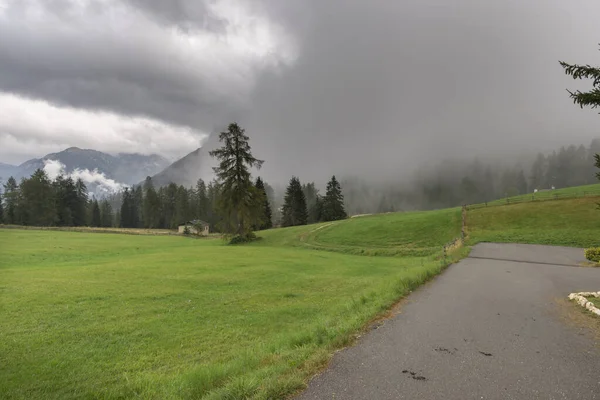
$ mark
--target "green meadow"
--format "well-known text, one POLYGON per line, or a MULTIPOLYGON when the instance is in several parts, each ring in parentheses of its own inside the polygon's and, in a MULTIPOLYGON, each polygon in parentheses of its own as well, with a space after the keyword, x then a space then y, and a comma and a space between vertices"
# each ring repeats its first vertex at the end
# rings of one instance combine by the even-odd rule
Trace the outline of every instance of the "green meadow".
MULTIPOLYGON (((249 245, 229 246, 219 239, 194 239, 177 236, 128 235, 34 230, 0 229, 0 397, 8 399, 280 399, 300 391, 314 373, 325 367, 333 352, 352 343, 355 335, 384 313, 397 301, 443 269, 442 246, 461 235, 461 209, 450 209, 429 212, 399 213, 365 216, 337 222, 260 232, 261 240, 249 245)), ((477 209, 468 212, 468 245, 483 241, 537 243, 583 246, 597 245, 600 237, 600 212, 596 208, 597 197, 526 203, 477 209)), ((457 258, 466 255, 467 248, 453 254, 457 258)))

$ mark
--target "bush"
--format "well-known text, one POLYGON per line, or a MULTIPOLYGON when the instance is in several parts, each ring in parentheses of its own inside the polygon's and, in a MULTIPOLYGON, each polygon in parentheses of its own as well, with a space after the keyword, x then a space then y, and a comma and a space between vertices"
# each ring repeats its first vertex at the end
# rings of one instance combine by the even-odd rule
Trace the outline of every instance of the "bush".
POLYGON ((236 235, 231 238, 229 242, 230 245, 233 245, 247 243, 253 241, 257 239, 257 237, 254 232, 250 232, 250 233, 243 235, 236 235))
POLYGON ((596 247, 594 248, 590 248, 585 250, 585 255, 586 259, 587 259, 594 262, 600 262, 600 247, 596 247))
POLYGON ((183 229, 183 234, 186 235, 190 235, 191 233, 191 232, 188 226, 185 226, 184 231, 183 229))

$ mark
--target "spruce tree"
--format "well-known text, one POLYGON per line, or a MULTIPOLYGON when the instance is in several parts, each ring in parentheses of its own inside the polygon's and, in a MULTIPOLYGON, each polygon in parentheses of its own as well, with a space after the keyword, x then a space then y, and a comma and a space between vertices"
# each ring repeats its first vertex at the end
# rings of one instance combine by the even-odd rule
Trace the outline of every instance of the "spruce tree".
POLYGON ((2 198, 1 192, 0 194, 0 224, 3 224, 4 222, 4 208, 2 198))
POLYGON ((305 196, 298 178, 296 177, 292 177, 286 191, 282 213, 282 226, 286 227, 289 226, 306 225, 308 221, 308 214, 305 196))
POLYGON ((327 185, 325 196, 323 200, 322 213, 322 219, 325 221, 334 221, 347 218, 347 214, 344 207, 344 201, 341 186, 334 175, 327 185))
POLYGON ((19 211, 22 225, 43 226, 53 226, 57 220, 53 189, 52 184, 47 175, 42 169, 37 169, 29 179, 24 179, 20 186, 19 211))
POLYGON ((269 229, 273 227, 272 218, 272 212, 269 200, 266 191, 265 185, 261 178, 258 177, 255 185, 259 192, 263 194, 264 198, 263 207, 263 212, 261 216, 261 223, 257 225, 256 230, 262 230, 269 229))
POLYGON ((592 89, 586 92, 582 92, 578 90, 574 92, 568 91, 570 96, 575 104, 579 105, 581 108, 586 107, 596 108, 600 106, 600 67, 593 67, 589 65, 584 65, 570 64, 560 61, 561 66, 564 68, 566 74, 576 79, 588 79, 592 81, 592 89))
POLYGON ((113 214, 112 207, 108 201, 109 200, 103 199, 100 205, 101 223, 101 227, 112 227, 113 223, 113 214))
POLYGON ((149 229, 158 228, 159 224, 160 214, 160 203, 158 195, 156 191, 152 182, 151 177, 147 177, 144 186, 144 190, 142 210, 142 217, 143 223, 145 228, 149 229))
POLYGON ((209 215, 209 211, 210 203, 207 194, 207 188, 205 183, 201 178, 197 182, 195 192, 195 211, 194 213, 195 217, 208 223, 209 215))
POLYGON ((91 225, 93 227, 101 227, 102 224, 100 207, 98 202, 95 198, 92 202, 91 225))
POLYGON ((73 218, 73 226, 83 226, 87 225, 87 206, 89 201, 87 188, 83 180, 79 178, 75 183, 75 196, 74 205, 72 210, 73 218))
POLYGON ((4 191, 3 195, 5 207, 5 224, 18 224, 17 212, 18 206, 19 192, 19 188, 16 181, 14 177, 11 176, 4 185, 4 191))
POLYGON ((260 215, 263 210, 263 195, 256 188, 251 180, 251 175, 249 169, 253 167, 260 168, 263 162, 252 155, 248 137, 243 129, 236 123, 231 123, 226 132, 221 132, 219 136, 222 147, 210 152, 211 156, 217 158, 219 162, 218 166, 213 168, 218 180, 220 195, 218 209, 222 220, 221 224, 224 234, 234 234, 247 237, 260 219, 260 215))

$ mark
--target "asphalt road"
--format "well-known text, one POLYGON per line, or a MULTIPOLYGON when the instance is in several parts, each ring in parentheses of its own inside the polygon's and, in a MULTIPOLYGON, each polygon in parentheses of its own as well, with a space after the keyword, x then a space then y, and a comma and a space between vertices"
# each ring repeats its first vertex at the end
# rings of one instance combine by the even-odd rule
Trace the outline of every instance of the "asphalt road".
POLYGON ((480 244, 475 247, 470 257, 453 266, 433 281, 410 295, 399 314, 359 339, 356 345, 337 353, 326 370, 314 378, 299 399, 442 399, 446 400, 485 399, 600 399, 600 342, 596 332, 578 319, 589 320, 564 298, 573 291, 600 291, 600 269, 574 267, 583 261, 583 251, 569 248, 504 244, 480 244))

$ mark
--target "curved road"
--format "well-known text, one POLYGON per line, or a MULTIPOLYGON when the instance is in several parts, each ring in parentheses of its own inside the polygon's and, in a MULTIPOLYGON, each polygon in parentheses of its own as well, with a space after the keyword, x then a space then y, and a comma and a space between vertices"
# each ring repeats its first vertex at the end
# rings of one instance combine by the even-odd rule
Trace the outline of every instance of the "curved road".
POLYGON ((583 259, 583 250, 558 247, 505 244, 478 244, 472 251, 470 257, 451 267, 443 274, 408 297, 399 314, 361 338, 356 345, 336 354, 327 370, 314 378, 299 399, 430 399, 434 400, 495 399, 600 399, 600 323, 584 315, 564 298, 573 291, 600 291, 600 269, 576 267, 583 259))

